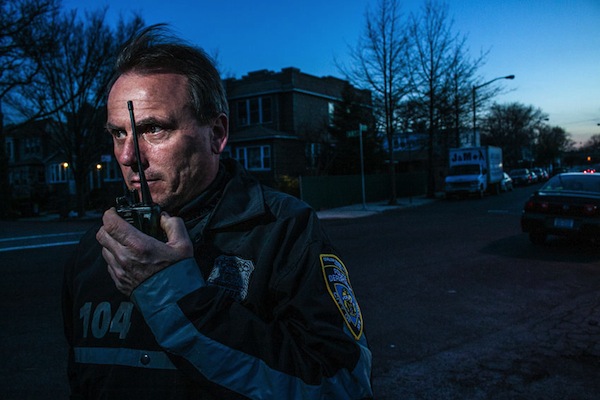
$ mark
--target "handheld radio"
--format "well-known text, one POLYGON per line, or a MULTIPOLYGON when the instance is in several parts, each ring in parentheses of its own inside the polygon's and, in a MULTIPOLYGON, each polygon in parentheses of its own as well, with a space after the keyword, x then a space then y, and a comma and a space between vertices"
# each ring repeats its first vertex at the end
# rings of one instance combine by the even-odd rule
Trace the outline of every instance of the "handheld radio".
POLYGON ((141 202, 137 190, 133 189, 124 196, 116 198, 116 213, 139 230, 159 240, 164 240, 164 233, 160 227, 160 220, 161 210, 160 206, 152 201, 150 190, 146 179, 141 160, 132 100, 127 103, 131 122, 131 132, 133 139, 138 168, 138 172, 140 181, 141 197, 141 202))

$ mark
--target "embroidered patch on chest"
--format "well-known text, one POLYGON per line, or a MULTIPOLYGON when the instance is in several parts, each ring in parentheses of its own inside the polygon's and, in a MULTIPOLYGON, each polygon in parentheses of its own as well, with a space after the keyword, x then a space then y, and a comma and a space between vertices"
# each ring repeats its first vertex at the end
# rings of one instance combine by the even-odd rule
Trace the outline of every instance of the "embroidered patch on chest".
POLYGON ((226 290, 235 300, 240 301, 244 300, 248 293, 248 288, 251 275, 254 269, 254 263, 250 260, 246 260, 236 256, 221 255, 215 259, 213 268, 208 278, 207 283, 213 285, 218 286, 226 290))
POLYGON ((363 331, 363 318, 357 301, 351 286, 347 270, 341 260, 336 255, 321 254, 320 259, 324 278, 329 292, 339 309, 348 328, 356 340, 359 340, 363 331))

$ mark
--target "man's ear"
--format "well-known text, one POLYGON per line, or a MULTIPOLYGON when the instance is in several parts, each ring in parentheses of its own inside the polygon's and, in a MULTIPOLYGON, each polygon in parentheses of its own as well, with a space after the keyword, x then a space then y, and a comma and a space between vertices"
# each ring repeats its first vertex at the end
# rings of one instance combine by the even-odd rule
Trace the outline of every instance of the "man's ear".
POLYGON ((225 148, 228 138, 228 117, 224 114, 220 114, 214 121, 212 127, 211 149, 214 154, 221 154, 225 148))

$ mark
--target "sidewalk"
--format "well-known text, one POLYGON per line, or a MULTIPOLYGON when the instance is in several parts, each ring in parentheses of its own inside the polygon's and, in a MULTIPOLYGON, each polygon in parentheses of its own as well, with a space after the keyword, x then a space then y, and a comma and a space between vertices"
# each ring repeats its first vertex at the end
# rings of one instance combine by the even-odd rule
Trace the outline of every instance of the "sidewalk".
POLYGON ((59 222, 72 221, 101 220, 103 213, 99 211, 95 211, 86 211, 86 215, 80 218, 73 213, 66 218, 62 218, 58 213, 47 213, 38 215, 40 216, 19 218, 18 221, 33 222, 42 221, 59 222))
POLYGON ((317 214, 320 219, 341 219, 360 218, 391 210, 422 205, 436 201, 436 198, 428 198, 424 196, 416 196, 409 198, 399 198, 396 205, 389 205, 387 200, 383 201, 364 204, 357 204, 336 208, 318 211, 317 214))
MULTIPOLYGON (((418 196, 399 198, 396 205, 389 205, 387 200, 377 202, 373 202, 365 204, 357 204, 317 211, 317 214, 320 219, 341 219, 360 218, 395 209, 417 206, 430 203, 436 200, 436 198, 428 198, 423 195, 418 196)), ((24 218, 18 220, 24 222, 39 221, 53 221, 57 222, 70 221, 98 220, 102 218, 102 213, 97 211, 87 211, 83 218, 78 218, 73 215, 66 219, 61 219, 58 214, 46 214, 35 217, 24 218)))

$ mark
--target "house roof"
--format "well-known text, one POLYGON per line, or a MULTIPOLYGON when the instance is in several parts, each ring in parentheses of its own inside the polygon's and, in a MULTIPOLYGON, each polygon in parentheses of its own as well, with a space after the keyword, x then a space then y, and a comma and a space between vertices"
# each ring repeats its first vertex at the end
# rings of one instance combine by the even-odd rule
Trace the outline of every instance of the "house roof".
POLYGON ((252 126, 230 133, 228 143, 233 143, 252 142, 262 140, 271 140, 275 139, 292 140, 300 140, 297 136, 289 133, 268 128, 261 125, 255 125, 257 126, 252 126))

